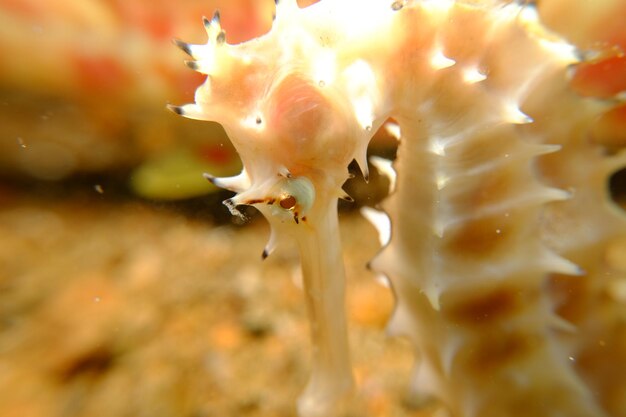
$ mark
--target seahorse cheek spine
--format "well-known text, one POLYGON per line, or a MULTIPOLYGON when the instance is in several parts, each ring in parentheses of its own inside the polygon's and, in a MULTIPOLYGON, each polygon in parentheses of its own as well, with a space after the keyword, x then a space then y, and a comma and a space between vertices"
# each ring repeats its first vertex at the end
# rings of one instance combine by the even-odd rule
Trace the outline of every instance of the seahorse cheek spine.
MULTIPOLYGON (((581 141, 559 154, 559 146, 570 147, 568 126, 584 126, 603 109, 563 92, 568 66, 577 61, 572 47, 539 26, 532 8, 490 1, 425 1, 405 2, 326 0, 301 11, 293 1, 279 2, 274 29, 264 37, 239 45, 227 45, 218 18, 205 22, 210 42, 202 46, 180 44, 195 60, 188 65, 208 75, 207 83, 196 93, 196 103, 173 109, 189 117, 222 122, 241 155, 245 168, 239 177, 210 180, 240 193, 227 204, 235 214, 240 203, 258 206, 273 226, 265 257, 285 235, 292 235, 300 246, 314 343, 313 375, 298 408, 302 416, 327 415, 351 384, 343 312, 343 276, 337 232, 336 199, 342 197, 341 185, 347 177, 347 164, 355 158, 367 176, 366 147, 373 133, 391 117, 398 122, 401 138, 392 193, 382 206, 391 224, 390 239, 371 266, 392 281, 398 304, 389 329, 412 338, 422 362, 417 380, 428 381, 430 391, 443 400, 455 416, 605 416, 569 363, 567 351, 551 328, 567 326, 555 315, 544 285, 547 275, 576 276, 583 271, 564 257, 576 253, 547 232, 549 216, 578 223, 585 217, 568 187, 580 187, 579 196, 591 187, 586 177, 569 180, 578 153, 589 150, 581 141), (569 119, 552 120, 542 114, 560 115, 559 105, 568 105, 569 119)), ((600 180, 622 160, 607 162, 597 155, 600 180)), ((596 226, 603 225, 602 214, 593 219, 596 226)))

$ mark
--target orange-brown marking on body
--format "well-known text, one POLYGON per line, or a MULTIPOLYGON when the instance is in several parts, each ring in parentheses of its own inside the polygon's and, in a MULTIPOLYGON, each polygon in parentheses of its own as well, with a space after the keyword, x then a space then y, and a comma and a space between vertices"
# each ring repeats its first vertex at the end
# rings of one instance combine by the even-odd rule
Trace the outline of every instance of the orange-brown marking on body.
POLYGON ((461 293, 455 296, 451 296, 448 302, 443 305, 443 312, 449 320, 461 324, 491 324, 496 321, 505 320, 518 314, 526 307, 535 303, 539 294, 526 288, 522 289, 514 286, 502 286, 487 291, 483 291, 479 294, 468 295, 465 293, 461 293), (449 305, 448 309, 444 306, 449 305))
MULTIPOLYGON (((622 105, 612 109, 600 116, 592 128, 590 137, 594 142, 604 146, 614 151, 626 147, 626 105, 622 105)), ((624 77, 626 80, 626 65, 625 67, 624 77)), ((626 84, 624 88, 626 89, 626 84)))
POLYGON ((555 312, 560 316, 573 323, 581 322, 585 317, 591 307, 589 295, 592 280, 560 274, 550 274, 547 281, 547 288, 555 305, 555 312))
POLYGON ((615 56, 595 62, 583 63, 578 66, 571 84, 572 88, 578 93, 587 96, 591 96, 605 98, 610 98, 626 89, 626 56, 617 54, 615 56))
POLYGON ((524 176, 519 174, 527 171, 526 165, 528 164, 528 160, 512 160, 507 163, 507 157, 503 157, 503 163, 496 168, 485 173, 467 180, 462 186, 464 189, 456 196, 450 199, 457 211, 467 213, 489 207, 518 197, 521 191, 532 180, 530 176, 524 176))
POLYGON ((249 205, 259 204, 268 201, 264 199, 250 199, 252 200, 247 200, 245 203, 249 205))
POLYGON ((463 361, 475 372, 487 375, 496 368, 517 364, 525 357, 536 351, 538 347, 545 343, 545 337, 539 334, 530 334, 518 331, 505 332, 502 328, 501 331, 494 331, 484 335, 476 339, 474 344, 466 347, 460 355, 463 361))
POLYGON ((467 221, 453 230, 446 237, 444 234, 444 244, 447 252, 460 256, 488 257, 509 244, 514 230, 514 226, 502 213, 498 215, 467 221))

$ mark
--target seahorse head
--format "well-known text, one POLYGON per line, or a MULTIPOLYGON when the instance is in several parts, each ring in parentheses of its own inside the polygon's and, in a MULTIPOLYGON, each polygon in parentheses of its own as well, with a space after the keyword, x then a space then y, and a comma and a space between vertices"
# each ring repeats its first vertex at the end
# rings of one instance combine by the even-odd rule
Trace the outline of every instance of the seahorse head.
POLYGON ((347 166, 354 158, 366 170, 365 155, 368 142, 377 126, 372 114, 378 90, 377 81, 367 63, 358 60, 348 61, 334 46, 338 36, 336 30, 326 29, 319 24, 320 20, 301 10, 294 1, 282 1, 277 7, 277 18, 270 32, 259 38, 236 45, 228 44, 217 12, 212 20, 204 19, 209 41, 203 45, 190 45, 176 40, 177 45, 194 59, 186 62, 190 68, 207 75, 206 82, 196 90, 195 103, 171 108, 175 112, 191 118, 216 121, 222 125, 239 153, 245 169, 239 176, 226 179, 209 178, 218 185, 240 193, 226 204, 236 213, 235 205, 254 204, 272 218, 278 216, 274 209, 263 208, 263 204, 287 211, 298 223, 314 205, 315 195, 336 198, 343 195, 341 186, 348 176, 347 166))

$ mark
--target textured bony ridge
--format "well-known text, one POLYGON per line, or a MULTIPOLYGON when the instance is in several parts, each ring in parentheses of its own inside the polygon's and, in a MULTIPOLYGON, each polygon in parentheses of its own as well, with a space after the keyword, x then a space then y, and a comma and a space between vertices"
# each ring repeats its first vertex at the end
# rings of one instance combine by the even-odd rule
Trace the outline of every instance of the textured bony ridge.
MULTIPOLYGON (((342 266, 336 208, 349 163, 355 159, 367 177, 366 149, 371 136, 392 116, 401 133, 394 190, 383 206, 390 228, 382 231, 391 238, 371 266, 392 281, 398 304, 389 329, 410 336, 421 360, 417 382, 445 403, 454 416, 605 416, 571 366, 568 355, 552 329, 568 327, 554 313, 543 283, 549 274, 580 275, 582 270, 563 257, 573 251, 562 249, 543 229, 546 211, 578 221, 583 213, 560 208, 570 196, 566 180, 537 164, 568 145, 553 123, 532 124, 543 113, 538 101, 559 98, 566 72, 578 60, 572 47, 540 26, 532 8, 496 1, 434 1, 326 0, 301 10, 294 1, 279 1, 273 29, 260 38, 238 45, 228 45, 217 15, 205 22, 209 39, 206 45, 177 44, 194 59, 187 65, 207 75, 207 82, 196 91, 195 103, 171 109, 188 117, 221 122, 240 154, 245 168, 239 176, 208 179, 239 194, 225 203, 237 216, 239 204, 255 205, 270 221, 272 232, 264 257, 286 238, 294 239, 300 251, 314 349, 312 377, 298 404, 300 416, 331 416, 353 385, 347 346, 342 266)), ((568 95, 576 126, 587 123, 602 108, 568 95)))

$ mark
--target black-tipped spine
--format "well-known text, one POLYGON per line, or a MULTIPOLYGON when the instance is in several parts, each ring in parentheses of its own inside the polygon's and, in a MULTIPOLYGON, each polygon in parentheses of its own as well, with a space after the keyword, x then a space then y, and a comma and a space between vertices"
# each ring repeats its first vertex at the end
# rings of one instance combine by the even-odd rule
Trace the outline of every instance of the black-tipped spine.
POLYGON ((169 104, 165 107, 167 107, 167 109, 178 115, 184 115, 183 107, 169 104))
POLYGON ((197 71, 199 67, 197 61, 190 60, 186 60, 185 63, 186 66, 191 69, 197 71))
POLYGON ((220 185, 216 184, 217 178, 212 175, 208 173, 203 173, 203 177, 207 180, 212 184, 219 187, 219 186, 220 185))
POLYGON ((221 16, 219 10, 216 10, 214 14, 210 23, 211 23, 215 24, 220 25, 221 20, 221 16))
POLYGON ((184 42, 179 39, 175 38, 171 40, 177 47, 187 54, 187 55, 192 56, 190 45, 185 42, 184 42))

